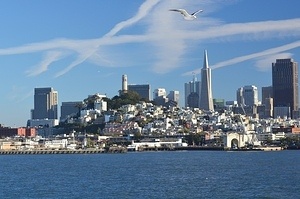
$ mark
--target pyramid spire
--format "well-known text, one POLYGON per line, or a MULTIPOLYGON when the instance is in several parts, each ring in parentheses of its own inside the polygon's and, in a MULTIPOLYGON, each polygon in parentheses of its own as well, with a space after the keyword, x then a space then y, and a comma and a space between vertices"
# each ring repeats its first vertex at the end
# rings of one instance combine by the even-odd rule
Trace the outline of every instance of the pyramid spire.
POLYGON ((204 60, 203 67, 201 70, 201 85, 200 104, 200 108, 204 110, 208 110, 212 111, 214 110, 213 105, 212 91, 211 82, 211 70, 208 65, 207 51, 205 49, 204 54, 204 60))
POLYGON ((209 67, 208 64, 207 51, 208 50, 204 50, 204 57, 203 68, 208 68, 209 67))

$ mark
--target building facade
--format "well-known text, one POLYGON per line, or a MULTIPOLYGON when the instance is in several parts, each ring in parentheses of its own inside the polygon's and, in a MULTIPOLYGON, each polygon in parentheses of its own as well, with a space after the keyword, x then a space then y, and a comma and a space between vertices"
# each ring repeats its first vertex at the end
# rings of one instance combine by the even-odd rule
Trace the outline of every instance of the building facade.
POLYGON ((294 59, 288 58, 290 59, 276 59, 276 63, 272 63, 272 77, 273 97, 274 113, 274 117, 290 117, 295 119, 299 117, 299 104, 298 99, 299 101, 298 90, 298 63, 293 60, 294 59))
POLYGON ((211 69, 209 68, 208 61, 207 52, 205 49, 204 54, 204 60, 203 67, 201 70, 201 86, 200 105, 200 109, 212 111, 214 110, 213 103, 212 91, 211 78, 211 69))
POLYGON ((34 93, 34 108, 32 114, 32 119, 58 119, 58 109, 57 111, 58 105, 58 92, 54 90, 55 89, 48 87, 50 88, 35 88, 34 93))
POLYGON ((264 104, 264 105, 268 103, 268 98, 273 98, 273 88, 272 86, 268 86, 266 87, 262 87, 262 104, 264 104))
POLYGON ((245 105, 248 106, 258 105, 258 90, 256 86, 252 85, 247 85, 249 86, 244 86, 243 89, 243 96, 245 105))
POLYGON ((167 97, 169 100, 169 101, 173 101, 177 103, 177 105, 179 105, 179 101, 180 97, 179 91, 170 91, 167 97))
POLYGON ((81 101, 77 101, 73 102, 62 102, 61 109, 61 114, 60 121, 64 121, 65 120, 69 117, 74 116, 79 113, 82 106, 83 106, 83 102, 81 101))
POLYGON ((36 135, 36 129, 34 128, 24 128, 26 127, 15 128, 1 127, 0 125, 0 136, 1 138, 17 136, 26 137, 35 137, 36 135))
POLYGON ((245 104, 243 96, 243 87, 241 87, 237 89, 236 93, 236 97, 238 105, 239 106, 244 106, 245 104))
POLYGON ((142 98, 149 101, 151 100, 150 91, 150 85, 148 84, 139 85, 135 84, 130 84, 129 86, 128 84, 128 89, 129 91, 133 91, 137 92, 140 96, 142 98))
POLYGON ((237 101, 239 106, 251 106, 258 105, 258 90, 256 86, 252 85, 248 85, 237 89, 237 101))
POLYGON ((194 74, 193 80, 187 83, 186 82, 184 86, 185 90, 185 107, 198 108, 199 108, 200 98, 200 89, 201 85, 199 80, 198 82, 197 79, 195 75, 194 74))

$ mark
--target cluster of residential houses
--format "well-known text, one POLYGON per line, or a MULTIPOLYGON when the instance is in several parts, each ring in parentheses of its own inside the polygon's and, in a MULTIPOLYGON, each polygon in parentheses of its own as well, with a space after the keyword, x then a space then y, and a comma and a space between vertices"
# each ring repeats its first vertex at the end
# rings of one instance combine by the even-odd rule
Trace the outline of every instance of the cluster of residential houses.
MULTIPOLYGON (((92 147, 97 148, 105 147, 107 143, 120 143, 131 142, 131 147, 149 146, 152 143, 156 143, 152 146, 159 146, 166 142, 170 145, 183 146, 188 146, 184 141, 184 136, 191 134, 201 134, 205 140, 204 144, 212 144, 215 146, 231 147, 260 146, 268 141, 275 142, 287 137, 300 137, 299 120, 295 120, 288 118, 278 118, 260 119, 240 114, 235 114, 230 107, 226 107, 221 111, 204 111, 197 108, 187 108, 156 106, 151 103, 141 102, 135 105, 125 105, 117 110, 103 110, 99 103, 105 103, 101 97, 93 103, 96 105, 90 110, 81 110, 81 114, 78 118, 72 117, 68 117, 66 122, 70 123, 79 122, 83 124, 104 124, 104 128, 95 134, 95 132, 71 132, 68 134, 60 133, 62 129, 47 126, 35 128, 31 127, 27 128, 14 128, 0 127, 0 135, 4 138, 0 140, 0 150, 40 149, 42 148, 51 149, 72 149, 92 147), (140 140, 143 138, 147 140, 140 140)), ((199 145, 199 143, 194 143, 194 145, 199 145)))

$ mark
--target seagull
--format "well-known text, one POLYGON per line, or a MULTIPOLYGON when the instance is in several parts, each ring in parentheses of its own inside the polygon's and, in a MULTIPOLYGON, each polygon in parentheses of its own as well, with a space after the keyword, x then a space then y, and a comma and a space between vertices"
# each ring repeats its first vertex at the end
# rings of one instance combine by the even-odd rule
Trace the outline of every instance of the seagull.
POLYGON ((190 14, 184 9, 171 9, 168 11, 173 11, 180 12, 183 16, 185 20, 193 20, 197 18, 196 15, 197 13, 202 12, 203 12, 203 10, 199 10, 191 14, 190 14))

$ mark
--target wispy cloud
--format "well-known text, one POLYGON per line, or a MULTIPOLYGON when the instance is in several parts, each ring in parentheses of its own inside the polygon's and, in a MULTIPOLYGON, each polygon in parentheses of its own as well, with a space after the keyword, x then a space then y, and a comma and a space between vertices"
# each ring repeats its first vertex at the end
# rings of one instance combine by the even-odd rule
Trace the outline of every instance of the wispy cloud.
POLYGON ((20 87, 13 85, 11 88, 11 90, 7 97, 10 98, 8 99, 17 103, 23 102, 25 100, 33 96, 33 90, 27 91, 28 92, 24 92, 25 88, 24 87, 20 87))
MULTIPOLYGON (((71 55, 77 57, 71 63, 56 73, 56 77, 62 76, 83 62, 88 61, 104 66, 110 67, 124 64, 121 59, 120 61, 112 59, 114 51, 109 49, 119 45, 137 43, 146 46, 151 55, 151 69, 156 73, 167 73, 181 66, 182 62, 182 58, 204 42, 229 42, 239 40, 260 40, 273 38, 290 37, 299 37, 300 33, 300 18, 272 21, 266 21, 243 23, 233 23, 225 24, 217 19, 207 17, 208 13, 212 13, 215 6, 212 1, 191 2, 186 1, 146 0, 139 8, 137 12, 134 16, 115 25, 108 33, 101 37, 96 39, 76 40, 61 38, 43 42, 33 43, 27 45, 16 47, 0 49, 0 56, 16 54, 22 54, 40 52, 46 54, 39 64, 32 69, 27 71, 28 76, 34 76, 39 75, 48 70, 50 65, 59 60, 71 55), (206 11, 199 16, 199 20, 189 22, 182 20, 181 16, 175 17, 174 13, 168 11, 169 8, 183 7, 189 8, 192 2, 193 7, 199 7, 206 11), (138 23, 143 23, 144 30, 137 34, 133 33, 129 35, 121 34, 124 29, 132 26, 138 23)), ((235 58, 212 65, 214 69, 234 64, 248 60, 260 58, 274 54, 281 53, 293 48, 298 48, 300 42, 297 41, 290 44, 256 53, 235 58)), ((143 52, 134 51, 134 49, 128 49, 128 52, 121 52, 129 56, 135 55, 132 59, 143 52)))
MULTIPOLYGON (((293 55, 290 53, 284 51, 287 51, 296 48, 300 47, 300 39, 299 41, 293 42, 292 43, 277 47, 269 49, 259 52, 247 55, 237 57, 224 61, 211 65, 211 69, 217 69, 222 67, 231 66, 235 64, 250 60, 252 60, 256 61, 256 62, 255 66, 259 69, 257 70, 263 71, 267 70, 271 67, 271 63, 275 61, 276 59, 285 58, 289 58, 293 55)), ((194 73, 196 74, 200 74, 201 70, 202 69, 198 69, 190 71, 184 73, 183 76, 189 76, 194 73)))
MULTIPOLYGON (((136 15, 129 19, 121 22, 115 25, 108 33, 104 35, 103 39, 106 40, 114 36, 123 29, 128 27, 136 23, 147 15, 148 13, 160 0, 146 0, 140 7, 136 15)), ((67 67, 63 70, 58 73, 57 73, 56 77, 58 77, 66 73, 76 66, 82 63, 92 56, 98 49, 101 45, 103 40, 99 39, 101 40, 98 40, 97 45, 93 48, 91 48, 87 51, 81 53, 75 61, 74 61, 67 67)))
POLYGON ((49 65, 54 62, 62 58, 63 57, 63 53, 58 51, 48 51, 44 57, 44 58, 41 63, 40 63, 36 66, 30 70, 27 71, 28 76, 36 76, 48 70, 49 65))
POLYGON ((0 55, 4 55, 21 54, 37 52, 51 50, 56 50, 56 53, 51 52, 47 52, 45 57, 38 66, 33 70, 26 71, 31 76, 37 75, 46 71, 48 67, 52 62, 56 61, 60 58, 62 58, 58 56, 65 53, 62 52, 69 51, 78 54, 76 59, 72 63, 62 70, 56 74, 56 78, 66 73, 76 66, 82 63, 88 59, 101 59, 100 55, 95 53, 99 50, 101 45, 114 45, 122 43, 133 42, 139 41, 139 38, 130 36, 118 37, 113 38, 117 33, 126 28, 136 23, 147 15, 148 13, 160 0, 146 0, 140 7, 136 15, 129 19, 121 22, 115 25, 107 34, 102 37, 97 39, 83 40, 57 39, 44 42, 34 43, 18 47, 8 48, 4 49, 0 49, 0 55))
POLYGON ((297 41, 289 44, 288 44, 274 48, 273 48, 256 53, 251 54, 243 56, 238 57, 228 60, 215 64, 211 66, 212 69, 216 69, 222 67, 231 65, 242 62, 252 59, 259 58, 259 57, 271 55, 276 54, 292 49, 300 47, 300 40, 297 41))
POLYGON ((256 61, 254 65, 259 71, 268 71, 272 69, 272 64, 270 63, 274 63, 276 60, 277 59, 285 59, 290 58, 294 55, 292 53, 284 52, 282 53, 278 53, 261 57, 259 57, 256 61))

